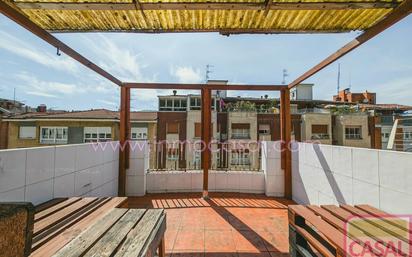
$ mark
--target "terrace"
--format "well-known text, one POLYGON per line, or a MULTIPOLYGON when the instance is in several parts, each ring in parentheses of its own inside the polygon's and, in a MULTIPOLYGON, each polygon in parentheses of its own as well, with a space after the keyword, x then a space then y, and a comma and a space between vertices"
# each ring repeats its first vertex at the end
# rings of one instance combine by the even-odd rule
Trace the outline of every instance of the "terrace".
MULTIPOLYGON (((290 90, 331 63, 353 50, 408 15, 412 9, 412 0, 395 2, 368 1, 357 4, 350 2, 297 2, 285 3, 268 1, 252 3, 239 2, 209 3, 172 2, 168 3, 117 3, 99 2, 89 3, 73 1, 61 2, 0 1, 0 12, 82 64, 119 86, 121 91, 120 142, 115 142, 21 149, 0 151, 0 201, 27 201, 37 205, 60 197, 96 197, 71 206, 70 211, 64 208, 52 211, 47 216, 53 216, 56 220, 45 219, 45 229, 52 232, 41 234, 46 238, 53 237, 57 239, 46 241, 33 250, 33 255, 44 256, 53 254, 67 243, 69 233, 72 237, 91 225, 93 219, 103 218, 103 210, 86 201, 97 201, 104 206, 102 197, 127 196, 127 200, 119 207, 136 208, 165 208, 167 215, 167 226, 165 244, 166 252, 172 255, 255 256, 287 256, 289 252, 287 217, 287 206, 293 203, 323 205, 337 204, 348 205, 369 204, 390 213, 410 213, 412 204, 410 170, 412 154, 387 151, 295 142, 291 140, 290 90), (217 31, 225 35, 241 33, 281 33, 346 32, 355 29, 364 30, 362 34, 288 85, 241 85, 187 84, 122 82, 53 36, 50 32, 99 31, 170 32, 190 32, 217 31), (214 170, 211 164, 211 149, 207 147, 201 151, 201 165, 198 171, 149 172, 150 148, 146 142, 136 148, 130 144, 130 90, 135 89, 142 90, 147 88, 200 90, 202 98, 201 108, 202 118, 201 140, 207 145, 211 142, 211 90, 245 90, 280 91, 281 142, 261 141, 258 172, 214 170), (246 17, 246 12, 260 13, 264 14, 264 22, 257 22, 257 14, 241 21, 221 22, 235 12, 246 17), (201 22, 204 9, 211 21, 201 22), (274 17, 282 16, 289 16, 286 23, 274 17), (343 22, 349 17, 356 17, 350 24, 343 22), (175 12, 168 19, 162 12, 175 12), (258 23, 258 28, 250 28, 247 24, 258 23), (193 16, 187 18, 186 11, 191 9, 193 16), (203 24, 193 28, 186 24, 203 24), (227 24, 222 27, 212 24, 227 24), (191 22, 180 22, 191 18, 191 22), (219 10, 224 16, 216 15, 219 10)), ((314 246, 321 252, 322 247, 314 246)))

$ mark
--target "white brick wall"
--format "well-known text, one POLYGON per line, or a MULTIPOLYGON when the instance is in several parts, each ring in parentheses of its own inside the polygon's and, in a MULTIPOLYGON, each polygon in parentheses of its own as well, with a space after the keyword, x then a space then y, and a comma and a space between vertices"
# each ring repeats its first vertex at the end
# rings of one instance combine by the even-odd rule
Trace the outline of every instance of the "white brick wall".
MULTIPOLYGON (((101 147, 97 148, 91 144, 79 144, 75 145, 56 146, 6 150, 0 150, 0 202, 11 201, 29 201, 36 205, 57 197, 86 196, 113 196, 117 195, 118 180, 118 151, 109 146, 103 150, 101 147)), ((114 147, 118 142, 112 142, 114 147)))
POLYGON ((412 153, 347 147, 326 145, 316 145, 308 143, 297 143, 299 150, 292 154, 293 199, 297 202, 303 204, 369 204, 388 212, 398 214, 405 214, 412 213, 412 153))

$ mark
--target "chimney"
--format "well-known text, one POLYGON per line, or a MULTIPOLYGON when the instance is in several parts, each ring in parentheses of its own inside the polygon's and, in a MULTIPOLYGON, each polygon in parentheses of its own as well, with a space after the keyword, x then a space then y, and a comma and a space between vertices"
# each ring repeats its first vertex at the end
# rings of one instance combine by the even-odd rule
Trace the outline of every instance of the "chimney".
POLYGON ((265 97, 263 98, 268 99, 268 95, 267 94, 263 96, 265 97))
POLYGON ((173 95, 176 96, 177 94, 177 90, 173 90, 173 95))
POLYGON ((47 110, 47 106, 44 104, 40 104, 37 108, 37 112, 45 113, 47 110))

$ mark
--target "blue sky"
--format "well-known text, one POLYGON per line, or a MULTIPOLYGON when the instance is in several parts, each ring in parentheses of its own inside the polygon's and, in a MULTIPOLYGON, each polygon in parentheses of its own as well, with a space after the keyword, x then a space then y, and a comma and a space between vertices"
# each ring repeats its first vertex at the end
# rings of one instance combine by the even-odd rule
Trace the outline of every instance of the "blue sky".
MULTIPOLYGON (((291 81, 359 34, 359 32, 340 34, 295 35, 238 35, 227 37, 215 33, 197 34, 142 34, 112 33, 56 34, 58 38, 123 81, 152 82, 178 82, 187 83, 204 81, 206 64, 214 65, 211 79, 227 79, 231 83, 248 84, 277 84, 282 82, 282 70, 287 68, 289 75, 287 82, 291 81)), ((52 108, 57 109, 77 110, 95 108, 117 109, 119 105, 119 91, 118 87, 64 55, 56 56, 56 49, 36 37, 5 17, 0 15, 0 98, 13 98, 13 89, 16 88, 16 98, 31 106, 36 106, 43 103, 52 108)), ((371 91, 377 93, 378 103, 395 103, 412 105, 412 52, 409 48, 412 44, 412 15, 402 21, 341 59, 341 88, 351 86, 352 91, 371 91)), ((337 63, 336 62, 305 82, 315 84, 314 99, 331 99, 336 92, 337 78, 337 63)), ((132 94, 132 110, 157 109, 157 95, 171 93, 171 91, 151 90, 134 90, 132 94)), ((259 96, 266 92, 231 92, 232 95, 259 96)))

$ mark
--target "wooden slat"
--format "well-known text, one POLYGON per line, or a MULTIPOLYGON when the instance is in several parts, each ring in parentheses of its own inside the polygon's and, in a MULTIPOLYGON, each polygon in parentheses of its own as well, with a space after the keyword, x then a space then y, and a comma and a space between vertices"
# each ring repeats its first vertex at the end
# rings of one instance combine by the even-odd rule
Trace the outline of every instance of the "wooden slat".
POLYGON ((150 243, 151 239, 157 235, 156 227, 165 223, 165 215, 163 209, 149 209, 140 221, 136 226, 129 234, 119 250, 114 256, 141 256, 147 249, 150 243))
MULTIPOLYGON (((388 213, 378 209, 372 206, 368 205, 355 205, 355 207, 366 212, 371 215, 377 217, 389 217, 398 218, 398 216, 394 215, 388 213)), ((394 226, 396 226, 401 229, 406 231, 410 232, 412 231, 408 228, 406 228, 401 224, 393 220, 384 220, 387 222, 393 225, 394 226)))
POLYGON ((308 242, 310 244, 318 251, 323 255, 321 256, 330 257, 335 257, 335 255, 331 253, 327 247, 326 247, 315 238, 314 236, 304 229, 296 225, 292 224, 291 224, 296 231, 298 233, 305 238, 308 242))
POLYGON ((349 256, 349 253, 347 253, 344 245, 345 241, 345 236, 334 228, 334 227, 325 221, 321 219, 308 209, 303 206, 295 205, 293 206, 289 206, 289 210, 305 219, 305 220, 311 224, 331 242, 338 252, 346 254, 349 256))
MULTIPOLYGON (((354 226, 372 239, 370 240, 381 242, 380 238, 378 238, 372 233, 369 232, 375 230, 381 234, 386 234, 387 238, 394 237, 389 234, 381 229, 369 223, 365 223, 364 226, 360 227, 356 226, 354 226)), ((334 205, 323 205, 322 207, 341 219, 346 222, 347 221, 354 217, 354 215, 347 211, 334 205)), ((382 243, 384 246, 389 247, 394 250, 399 250, 401 254, 405 254, 402 249, 397 249, 395 245, 387 244, 387 242, 383 241, 382 243)))
POLYGON ((35 221, 37 221, 46 217, 74 203, 75 202, 79 201, 81 198, 77 197, 73 197, 62 201, 58 202, 55 204, 46 208, 41 211, 37 212, 35 215, 35 221))
POLYGON ((31 256, 40 257, 51 256, 54 254, 65 245, 72 240, 83 231, 85 230, 97 220, 103 217, 114 208, 118 206, 124 202, 128 198, 122 197, 113 198, 107 203, 77 223, 70 227, 62 233, 51 239, 40 248, 32 252, 31 256))
POLYGON ((130 230, 134 227, 144 214, 146 210, 140 209, 131 209, 122 217, 120 219, 114 226, 110 228, 104 236, 83 256, 86 257, 109 257, 113 255, 113 254, 121 243, 126 237, 130 230))
MULTIPOLYGON (((380 219, 380 221, 384 221, 386 226, 382 226, 382 224, 370 219, 366 219, 366 221, 382 230, 395 237, 409 244, 411 242, 409 238, 404 236, 405 232, 404 230, 400 231, 398 227, 391 224, 385 222, 385 219, 380 219)), ((341 205, 341 209, 342 208, 355 215, 359 217, 370 217, 368 213, 361 210, 352 206, 346 205, 341 205)))
POLYGON ((81 256, 92 247, 97 240, 105 234, 107 230, 115 224, 127 211, 127 209, 120 209, 114 208, 106 215, 101 219, 97 220, 95 223, 73 240, 55 254, 54 257, 76 257, 81 256))
POLYGON ((43 219, 39 221, 34 224, 34 230, 33 234, 35 235, 46 229, 56 223, 77 212, 82 208, 86 206, 96 200, 98 199, 96 198, 84 198, 77 202, 51 215, 45 219, 43 219))
POLYGON ((102 198, 93 202, 80 210, 74 214, 61 221, 49 228, 44 230, 33 238, 32 251, 38 248, 52 238, 61 233, 70 226, 74 224, 94 211, 105 204, 106 202, 110 201, 110 198, 102 198))
POLYGON ((40 212, 46 209, 51 207, 52 206, 64 201, 68 199, 66 198, 56 198, 54 199, 53 199, 43 203, 36 206, 35 207, 35 213, 40 212))

